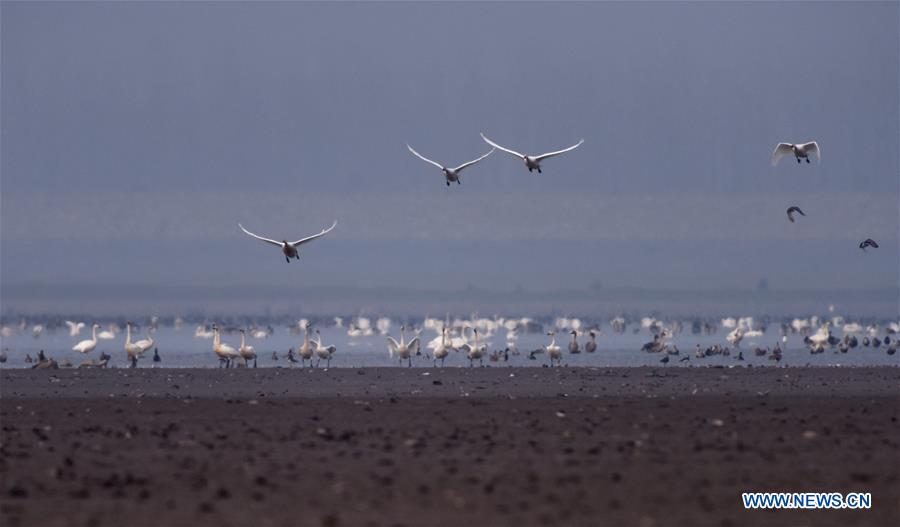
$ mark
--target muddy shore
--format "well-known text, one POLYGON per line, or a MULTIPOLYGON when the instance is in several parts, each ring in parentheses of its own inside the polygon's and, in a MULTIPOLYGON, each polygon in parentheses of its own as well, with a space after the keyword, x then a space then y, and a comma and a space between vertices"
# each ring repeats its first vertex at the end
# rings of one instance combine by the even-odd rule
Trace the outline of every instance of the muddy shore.
POLYGON ((7 526, 104 525, 619 525, 900 525, 900 368, 603 369, 467 368, 432 370, 393 368, 309 370, 5 370, 0 373, 0 474, 0 523, 7 526), (744 511, 740 497, 746 491, 803 491, 872 492, 871 510, 744 511))

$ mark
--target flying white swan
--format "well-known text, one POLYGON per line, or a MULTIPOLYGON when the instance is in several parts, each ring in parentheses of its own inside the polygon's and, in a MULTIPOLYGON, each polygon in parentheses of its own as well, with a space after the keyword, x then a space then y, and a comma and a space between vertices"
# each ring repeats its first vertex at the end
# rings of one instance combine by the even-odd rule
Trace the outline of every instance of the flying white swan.
POLYGON ((213 339, 213 352, 219 357, 220 363, 220 368, 224 364, 225 367, 230 368, 233 360, 240 356, 238 352, 231 346, 222 343, 218 326, 214 324, 212 329, 214 334, 213 339))
POLYGON ((540 163, 544 160, 573 150, 581 145, 585 141, 582 139, 576 144, 570 147, 561 150, 550 152, 535 156, 522 154, 499 145, 490 140, 481 132, 482 139, 493 147, 500 150, 522 159, 529 171, 537 170, 539 174, 542 173, 540 163))
POLYGON ((84 322, 77 322, 67 320, 65 323, 69 328, 69 335, 73 337, 78 336, 80 332, 85 326, 84 322))
POLYGON ((327 346, 322 345, 321 335, 318 329, 316 331, 316 340, 313 342, 315 346, 315 352, 318 358, 316 366, 317 368, 320 360, 325 359, 327 362, 326 368, 330 367, 330 361, 332 356, 335 352, 337 348, 333 345, 327 346))
POLYGON ((778 144, 772 154, 772 165, 775 167, 783 155, 792 154, 796 157, 797 163, 801 163, 801 158, 806 160, 807 163, 810 163, 808 154, 815 153, 819 163, 821 160, 821 155, 819 145, 814 141, 802 144, 780 143, 778 144))
POLYGON ((398 343, 392 336, 387 336, 388 350, 391 357, 397 356, 402 364, 402 360, 405 359, 408 361, 408 366, 411 367, 411 358, 413 350, 417 349, 419 342, 419 337, 415 337, 411 341, 407 343, 404 336, 405 326, 401 326, 400 333, 401 338, 398 343))
POLYGON ((100 327, 100 325, 96 323, 92 325, 92 339, 88 340, 83 340, 73 346, 72 350, 84 354, 89 353, 95 349, 98 343, 97 335, 97 331, 100 327))
POLYGON ((726 339, 728 342, 736 347, 739 347, 741 341, 744 337, 744 330, 740 327, 736 327, 733 331, 726 335, 726 339))
POLYGON ((244 366, 247 367, 249 366, 249 360, 253 359, 254 363, 254 368, 258 367, 257 366, 257 355, 253 347, 246 344, 245 341, 245 329, 240 329, 241 337, 241 343, 238 351, 244 362, 244 366))
POLYGON ((335 220, 333 224, 329 229, 323 229, 320 233, 313 235, 291 242, 284 240, 278 241, 260 236, 253 233, 244 228, 240 223, 238 225, 243 232, 250 236, 274 245, 280 246, 288 264, 292 258, 299 260, 299 256, 298 247, 325 235, 335 228, 337 223, 335 220))
POLYGON ((198 325, 196 329, 194 334, 195 338, 201 338, 206 339, 214 337, 214 332, 208 329, 208 327, 204 325, 198 325))
POLYGON ((466 168, 477 163, 487 157, 494 152, 493 148, 487 153, 474 160, 465 163, 454 168, 446 167, 434 161, 423 156, 416 151, 409 145, 406 144, 409 151, 417 157, 439 168, 442 172, 445 178, 447 186, 450 186, 451 182, 455 182, 460 185, 459 173, 466 168))

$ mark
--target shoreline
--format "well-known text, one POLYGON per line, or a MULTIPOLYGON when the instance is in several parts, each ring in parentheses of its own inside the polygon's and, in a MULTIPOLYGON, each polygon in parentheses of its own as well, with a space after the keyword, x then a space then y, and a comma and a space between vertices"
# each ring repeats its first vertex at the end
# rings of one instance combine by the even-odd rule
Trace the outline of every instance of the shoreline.
POLYGON ((629 395, 646 396, 795 394, 810 395, 896 395, 900 389, 900 366, 869 366, 864 367, 747 367, 736 368, 694 367, 687 368, 631 367, 600 368, 582 367, 541 368, 537 367, 427 368, 382 367, 317 369, 285 368, 233 369, 203 368, 67 369, 52 370, 0 369, 0 398, 42 397, 271 397, 373 397, 396 396, 429 397, 544 397, 629 395))
POLYGON ((0 473, 0 523, 11 527, 96 526, 153 526, 258 525, 262 526, 593 525, 895 525, 899 523, 900 467, 895 462, 900 444, 900 369, 893 367, 863 368, 665 369, 659 368, 449 368, 441 370, 394 368, 311 370, 3 370, 0 379, 0 473), (871 492, 871 510, 744 510, 742 492, 871 492))

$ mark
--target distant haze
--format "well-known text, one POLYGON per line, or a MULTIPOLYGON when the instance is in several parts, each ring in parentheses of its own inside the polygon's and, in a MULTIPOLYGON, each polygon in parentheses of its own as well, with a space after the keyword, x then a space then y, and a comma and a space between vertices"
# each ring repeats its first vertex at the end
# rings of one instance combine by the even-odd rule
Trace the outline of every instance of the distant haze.
POLYGON ((0 311, 147 311, 164 309, 357 311, 367 306, 392 307, 379 291, 392 291, 422 309, 535 309, 551 311, 679 308, 766 309, 821 311, 829 304, 863 313, 897 317, 900 276, 900 6, 897 2, 384 3, 236 2, 145 3, 3 2, 0 7, 0 311), (480 131, 499 143, 534 154, 585 141, 576 151, 547 161, 540 176, 500 151, 463 173, 461 185, 446 186, 439 171, 408 154, 406 144, 445 164, 456 165, 487 152, 480 131), (337 219, 334 233, 303 248, 300 261, 287 264, 277 249, 244 236, 237 223, 270 237, 294 239, 317 232, 337 219), (776 142, 814 140, 822 146, 822 164, 799 164, 787 157, 774 169, 769 160, 776 142), (796 204, 808 214, 791 225, 784 211, 796 204), (863 253, 856 245, 871 236, 882 248, 863 253))

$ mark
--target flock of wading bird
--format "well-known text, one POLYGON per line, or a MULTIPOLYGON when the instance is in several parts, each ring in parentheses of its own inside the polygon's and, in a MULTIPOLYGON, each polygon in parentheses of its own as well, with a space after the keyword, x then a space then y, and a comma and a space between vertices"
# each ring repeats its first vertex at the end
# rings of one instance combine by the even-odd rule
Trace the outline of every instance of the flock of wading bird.
MULTIPOLYGON (((517 348, 513 345, 489 354, 484 333, 480 335, 477 325, 461 329, 443 326, 440 334, 429 343, 434 364, 443 363, 452 350, 465 352, 471 365, 476 361, 482 363, 486 355, 491 360, 508 360, 510 352, 518 354, 517 348), (459 331, 459 336, 452 336, 452 331, 459 331), (471 330, 472 338, 466 333, 471 330)), ((482 133, 481 137, 492 149, 472 160, 455 167, 448 167, 424 156, 407 144, 408 150, 416 157, 440 169, 448 187, 453 182, 461 185, 460 172, 485 159, 497 149, 521 160, 529 172, 542 173, 542 161, 574 150, 583 144, 583 139, 569 147, 537 155, 523 154, 494 142, 482 133)), ((218 358, 221 367, 256 365, 258 358, 254 347, 246 343, 245 329, 240 329, 240 346, 235 347, 223 342, 218 325, 213 323, 211 331, 204 327, 202 336, 213 338, 213 351, 218 358)), ((299 362, 303 365, 315 357, 318 365, 323 359, 328 367, 337 348, 333 345, 324 345, 319 330, 315 331, 315 338, 310 338, 308 323, 301 328, 304 332, 304 340, 295 355, 292 348, 286 357, 289 362, 299 362)), ((247 235, 280 248, 287 262, 299 258, 299 247, 329 234, 338 224, 336 220, 332 225, 316 234, 293 241, 272 239, 251 232, 238 223, 239 228, 247 235)), ((810 162, 810 156, 815 154, 817 162, 821 163, 821 150, 816 140, 805 143, 778 143, 772 154, 772 165, 776 166, 784 155, 793 155, 798 164, 810 162)), ((413 356, 422 355, 419 332, 406 342, 405 327, 401 327, 400 340, 387 335, 387 344, 390 355, 411 366, 413 356)), ((154 348, 154 362, 161 362, 152 334, 148 333, 147 338, 132 341, 132 324, 127 321, 124 347, 130 366, 134 367, 149 349, 154 348)), ((830 328, 824 327, 814 334, 805 336, 814 353, 824 351, 824 345, 838 346, 844 352, 857 345, 857 339, 848 333, 841 342, 832 336, 830 328)), ((667 363, 669 354, 679 354, 677 347, 668 345, 667 340, 672 331, 664 329, 654 334, 654 340, 642 346, 644 351, 667 353, 661 362, 667 363)), ((92 339, 79 341, 71 350, 84 354, 90 353, 97 347, 99 339, 114 338, 108 331, 98 335, 99 324, 92 324, 92 339)), ((552 365, 562 363, 562 349, 556 342, 555 331, 550 331, 551 342, 539 349, 528 353, 533 360, 538 353, 546 353, 552 365)), ((698 347, 695 356, 699 358, 717 354, 730 355, 729 347, 715 346, 702 350, 698 347)), ((736 345, 754 329, 738 327, 727 336, 729 343, 736 345)), ((100 358, 83 362, 81 367, 105 367, 111 357, 104 352, 100 358)), ((577 341, 578 328, 568 328, 573 340, 568 345, 569 353, 579 353, 581 349, 577 341)), ((790 205, 786 212, 790 223, 797 221, 796 215, 807 216, 798 205, 790 205)), ((597 348, 596 339, 600 329, 593 329, 588 332, 591 339, 584 347, 585 352, 593 352, 597 348)), ((59 363, 46 358, 41 351, 37 367, 56 367, 59 363)), ((878 248, 878 243, 870 238, 859 243, 859 249, 878 248)), ((73 335, 77 335, 85 323, 67 322, 73 335)), ((769 358, 780 361, 781 351, 777 343, 769 358)), ((896 351, 896 343, 885 337, 889 353, 896 351)), ((768 351, 757 348, 756 355, 767 355, 768 351)), ((6 351, 0 357, 0 361, 6 362, 6 351)), ((873 336, 876 348, 880 343, 877 337, 873 336)), ((739 352, 738 359, 743 361, 743 354, 739 352)))
MULTIPOLYGON (((360 316, 349 320, 345 327, 343 318, 321 319, 315 324, 333 331, 345 330, 351 348, 371 338, 386 338, 390 356, 402 365, 425 361, 434 367, 459 354, 471 366, 485 362, 504 363, 524 359, 533 361, 545 356, 550 366, 561 366, 566 355, 601 352, 598 340, 607 330, 612 334, 649 334, 653 339, 641 346, 641 351, 662 356, 659 362, 667 365, 672 359, 684 363, 719 355, 743 362, 745 351, 778 363, 782 360, 782 347, 791 335, 799 336, 812 355, 831 350, 835 353, 847 353, 855 348, 875 350, 882 347, 888 355, 895 355, 899 344, 900 323, 892 321, 881 325, 872 322, 848 321, 839 316, 784 319, 779 321, 749 317, 714 319, 660 320, 650 317, 628 320, 620 315, 607 322, 584 322, 578 318, 562 317, 542 322, 530 318, 474 317, 442 320, 428 316, 416 327, 400 326, 399 341, 390 335, 393 322, 389 317, 379 317, 374 324, 369 318, 360 316), (688 333, 717 343, 704 347, 697 343, 693 354, 681 352, 675 342, 691 339, 680 335, 688 333), (549 336, 549 342, 534 349, 520 351, 519 338, 525 334, 549 336), (571 336, 568 342, 557 343, 556 334, 571 336), (774 346, 761 346, 762 342, 771 342, 775 337, 774 346), (433 333, 433 337, 421 336, 425 331, 433 333), (777 326, 777 336, 770 330, 777 326)), ((247 337, 263 342, 275 333, 274 327, 204 324, 195 327, 194 339, 212 339, 214 352, 220 367, 256 367, 260 356, 253 346, 247 344, 247 337), (240 336, 240 346, 231 346, 222 342, 222 334, 240 336)), ((152 333, 160 325, 172 325, 175 331, 181 331, 186 322, 179 317, 163 324, 153 316, 147 328, 147 338, 132 341, 134 326, 131 322, 107 324, 107 329, 99 332, 100 324, 92 324, 92 339, 79 341, 71 350, 84 356, 98 349, 99 343, 125 333, 124 350, 130 367, 137 367, 140 359, 153 348, 153 365, 162 362, 152 333)), ((306 318, 287 326, 288 331, 297 338, 303 333, 301 344, 282 355, 272 350, 270 361, 286 360, 289 366, 330 366, 337 347, 323 345, 320 331, 306 318)), ((17 331, 31 333, 35 339, 60 331, 68 331, 70 337, 77 337, 86 324, 82 322, 51 320, 29 325, 22 319, 17 331)), ((76 367, 72 360, 48 358, 42 350, 35 359, 28 354, 24 361, 36 369, 76 367)), ((107 367, 112 357, 104 349, 98 359, 87 359, 77 364, 79 368, 107 367)), ((0 331, 5 338, 13 336, 15 328, 4 325, 0 331)), ((0 350, 0 364, 7 361, 9 349, 0 350)))

